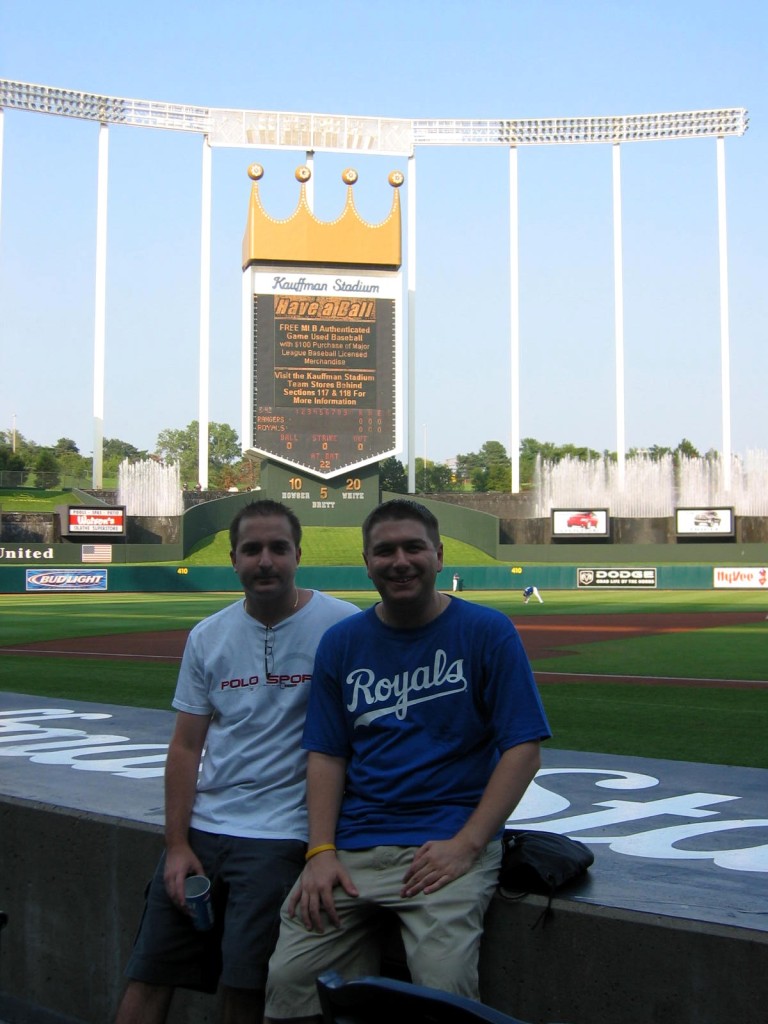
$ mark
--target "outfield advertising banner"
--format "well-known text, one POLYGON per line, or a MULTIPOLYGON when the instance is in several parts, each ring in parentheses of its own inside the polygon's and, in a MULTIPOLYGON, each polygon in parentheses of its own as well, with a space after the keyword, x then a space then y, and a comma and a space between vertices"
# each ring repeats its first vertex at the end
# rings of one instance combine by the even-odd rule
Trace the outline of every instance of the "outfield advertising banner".
POLYGON ((717 508, 679 508, 675 509, 676 521, 676 532, 678 536, 687 537, 715 536, 719 538, 726 537, 733 537, 735 533, 734 516, 734 510, 730 507, 719 507, 717 508))
POLYGON ((50 560, 54 560, 54 550, 52 546, 23 546, 23 545, 8 547, 0 544, 0 562, 7 562, 19 560, 38 560, 43 559, 50 560))
POLYGON ((768 592, 768 567, 763 566, 759 567, 715 567, 713 571, 713 585, 715 589, 762 589, 768 592))
POLYGON ((588 536, 592 538, 609 536, 609 514, 607 508, 589 509, 568 509, 551 509, 552 537, 571 537, 588 536))
POLYGON ((125 535, 126 513, 125 506, 115 507, 94 507, 68 506, 68 535, 79 534, 93 535, 100 534, 109 534, 121 537, 125 535))
POLYGON ((94 569, 87 571, 80 569, 26 569, 26 592, 52 591, 65 592, 90 591, 108 591, 108 571, 104 569, 94 569))
POLYGON ((578 568, 577 573, 577 587, 594 589, 601 588, 657 588, 657 568, 578 568))

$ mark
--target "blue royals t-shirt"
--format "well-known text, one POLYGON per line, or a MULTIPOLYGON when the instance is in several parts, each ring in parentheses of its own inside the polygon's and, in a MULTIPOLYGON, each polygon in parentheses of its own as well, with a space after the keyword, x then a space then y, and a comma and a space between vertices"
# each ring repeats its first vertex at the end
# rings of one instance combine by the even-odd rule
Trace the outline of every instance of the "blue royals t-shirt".
POLYGON ((359 849, 377 845, 418 845, 431 839, 449 839, 462 827, 478 803, 502 751, 519 744, 549 738, 550 731, 527 658, 516 629, 503 613, 453 598, 445 611, 428 625, 412 630, 398 630, 381 623, 373 607, 330 628, 318 647, 303 740, 305 749, 348 759, 346 783, 335 843, 341 849, 359 849))

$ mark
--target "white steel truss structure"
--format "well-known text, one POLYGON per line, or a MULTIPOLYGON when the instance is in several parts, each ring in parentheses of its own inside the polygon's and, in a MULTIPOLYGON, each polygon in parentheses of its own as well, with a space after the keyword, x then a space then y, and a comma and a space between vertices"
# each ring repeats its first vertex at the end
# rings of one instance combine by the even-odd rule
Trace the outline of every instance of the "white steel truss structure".
POLYGON ((741 135, 747 130, 747 111, 739 108, 598 117, 497 120, 406 119, 200 107, 147 100, 113 97, 3 79, 0 83, 0 107, 137 127, 189 132, 206 135, 212 147, 284 148, 308 151, 352 152, 410 156, 417 146, 532 146, 594 143, 598 144, 741 135))
MULTIPOLYGON (((203 225, 210 209, 210 147, 299 150, 309 154, 327 152, 408 157, 410 166, 408 221, 409 368, 414 366, 415 248, 415 149, 430 146, 504 146, 510 150, 510 331, 512 358, 512 426, 511 433, 512 491, 519 491, 519 313, 517 217, 517 151, 518 147, 596 144, 613 146, 614 263, 617 448, 620 481, 624 475, 623 293, 621 247, 620 146, 624 143, 709 138, 717 142, 723 463, 731 466, 727 259, 725 199, 724 138, 745 134, 749 119, 744 107, 610 116, 525 119, 410 119, 216 108, 108 96, 31 83, 0 79, 0 183, 2 171, 2 117, 4 108, 95 121, 101 129, 97 239, 97 313, 103 306, 106 283, 104 260, 106 229, 107 147, 105 135, 110 124, 199 134, 203 139, 203 225)), ((210 252, 201 252, 200 399, 200 437, 208 420, 208 379, 210 252)), ((101 444, 103 429, 104 318, 97 316, 94 361, 94 486, 101 486, 101 444)), ((414 491, 415 388, 410 371, 408 377, 408 442, 409 488, 414 491)), ((202 485, 207 485, 207 456, 201 442, 199 476, 202 485)), ((205 249, 210 233, 203 231, 205 249)))

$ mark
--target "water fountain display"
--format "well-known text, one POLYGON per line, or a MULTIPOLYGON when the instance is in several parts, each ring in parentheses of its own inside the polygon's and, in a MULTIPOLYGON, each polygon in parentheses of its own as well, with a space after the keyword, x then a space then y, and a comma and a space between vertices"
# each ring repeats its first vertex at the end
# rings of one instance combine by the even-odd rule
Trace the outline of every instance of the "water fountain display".
POLYGON ((679 505, 696 507, 705 506, 734 506, 735 515, 748 516, 768 516, 768 451, 747 451, 745 458, 735 455, 731 461, 731 484, 729 492, 725 490, 721 462, 698 459, 682 459, 680 467, 680 496, 679 505))
POLYGON ((132 462, 125 460, 120 464, 118 472, 118 504, 126 506, 127 516, 148 517, 164 517, 181 516, 184 512, 179 463, 165 464, 151 460, 132 462))
POLYGON ((744 456, 732 456, 730 490, 725 488, 723 463, 721 459, 676 457, 669 453, 656 460, 641 455, 626 459, 623 486, 620 481, 616 463, 604 457, 585 462, 569 457, 555 463, 538 460, 534 477, 535 515, 546 519, 553 508, 607 508, 612 516, 633 518, 672 517, 676 507, 733 507, 736 516, 768 516, 768 451, 750 451, 744 456))

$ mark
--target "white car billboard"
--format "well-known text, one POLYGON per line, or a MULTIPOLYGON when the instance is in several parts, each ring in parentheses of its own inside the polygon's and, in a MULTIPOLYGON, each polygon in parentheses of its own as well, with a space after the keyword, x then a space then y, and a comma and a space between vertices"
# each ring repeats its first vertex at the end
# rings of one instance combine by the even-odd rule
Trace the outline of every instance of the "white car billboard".
POLYGON ((678 536, 689 537, 731 537, 735 534, 733 508, 725 507, 700 507, 698 508, 676 508, 676 532, 678 536))
POLYGON ((591 537, 604 538, 609 536, 609 522, 608 509, 574 508, 567 509, 551 509, 552 537, 591 537))

